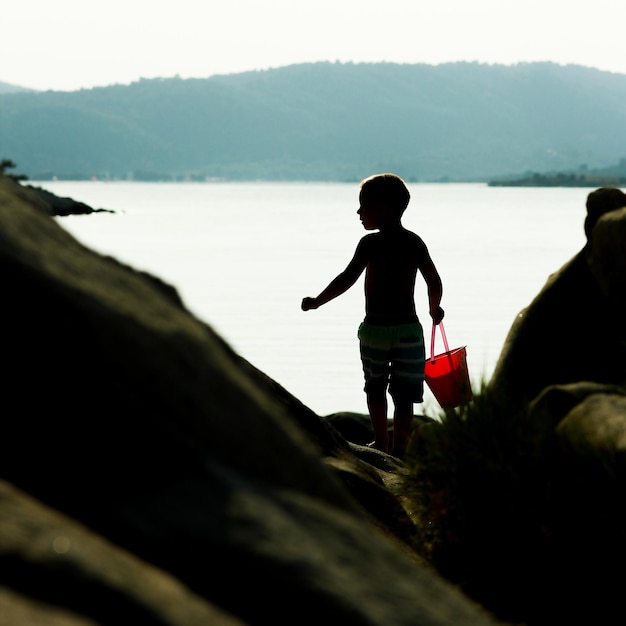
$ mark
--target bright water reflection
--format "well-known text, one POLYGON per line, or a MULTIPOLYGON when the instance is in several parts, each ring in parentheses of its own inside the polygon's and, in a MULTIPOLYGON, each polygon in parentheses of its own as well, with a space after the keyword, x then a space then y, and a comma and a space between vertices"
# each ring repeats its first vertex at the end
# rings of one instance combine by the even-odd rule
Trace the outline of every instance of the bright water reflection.
MULTIPOLYGON (((59 223, 86 245, 156 275, 176 286, 190 310, 217 330, 243 356, 272 377, 321 415, 341 410, 366 412, 356 335, 363 313, 362 283, 319 310, 303 313, 299 307, 302 296, 317 294, 348 262, 363 231, 357 216, 357 184, 323 183, 208 183, 48 182, 38 184, 57 194, 118 212, 59 218, 59 223)), ((517 313, 533 299, 548 277, 584 245, 583 221, 588 188, 558 189, 491 188, 481 184, 414 184, 404 223, 424 238, 444 280, 445 329, 451 346, 467 345, 470 374, 475 384, 491 374, 510 325, 517 313)), ((424 282, 418 279, 416 302, 427 337, 431 331, 424 282)), ((436 409, 433 397, 427 392, 425 409, 436 409)))

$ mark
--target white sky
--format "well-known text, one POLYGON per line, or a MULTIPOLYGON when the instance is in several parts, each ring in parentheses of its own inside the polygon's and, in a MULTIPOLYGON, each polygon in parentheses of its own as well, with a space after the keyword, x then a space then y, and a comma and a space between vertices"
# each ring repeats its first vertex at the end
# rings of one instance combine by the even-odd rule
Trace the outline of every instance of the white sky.
POLYGON ((159 77, 203 77, 317 61, 422 63, 435 64, 458 61, 475 61, 508 65, 520 62, 545 61, 588 66, 626 75, 626 0, 614 0, 400 0, 171 0, 165 4, 162 0, 10 0, 0 11, 0 81, 37 89, 72 90, 159 77))

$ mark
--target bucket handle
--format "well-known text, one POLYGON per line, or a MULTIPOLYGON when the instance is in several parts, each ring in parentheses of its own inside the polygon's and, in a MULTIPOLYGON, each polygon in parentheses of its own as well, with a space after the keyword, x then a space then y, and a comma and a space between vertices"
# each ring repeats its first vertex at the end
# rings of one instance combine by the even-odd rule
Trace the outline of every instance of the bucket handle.
POLYGON ((441 332, 445 350, 446 353, 450 352, 444 327, 443 322, 440 322, 438 325, 434 324, 432 325, 431 342, 431 348, 430 352, 431 352, 430 360, 434 362, 435 358, 435 353, 434 349, 435 343, 435 338, 436 328, 439 327, 441 332))

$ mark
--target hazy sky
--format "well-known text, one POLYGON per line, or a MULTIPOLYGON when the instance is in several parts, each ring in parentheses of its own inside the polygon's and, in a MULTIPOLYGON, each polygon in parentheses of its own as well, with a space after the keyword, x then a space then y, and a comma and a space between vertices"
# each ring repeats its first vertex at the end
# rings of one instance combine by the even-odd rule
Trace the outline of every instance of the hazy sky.
POLYGON ((475 61, 510 65, 518 62, 551 61, 561 64, 576 64, 626 74, 626 2, 622 0, 429 0, 258 0, 117 0, 9 0, 2 9, 0 27, 0 81, 38 89, 71 90, 118 83, 127 84, 141 78, 168 77, 205 77, 314 61, 423 63, 434 64, 457 61, 475 61))

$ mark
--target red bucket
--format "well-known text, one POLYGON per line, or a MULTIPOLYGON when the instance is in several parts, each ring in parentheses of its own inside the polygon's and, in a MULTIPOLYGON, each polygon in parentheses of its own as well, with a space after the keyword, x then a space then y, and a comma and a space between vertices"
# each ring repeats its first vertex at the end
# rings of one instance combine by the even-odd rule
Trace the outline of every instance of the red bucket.
POLYGON ((449 350, 443 324, 439 323, 446 351, 434 357, 435 325, 433 325, 431 341, 431 357, 425 362, 425 380, 437 400, 443 409, 451 409, 469 403, 473 397, 467 364, 466 347, 449 350))

